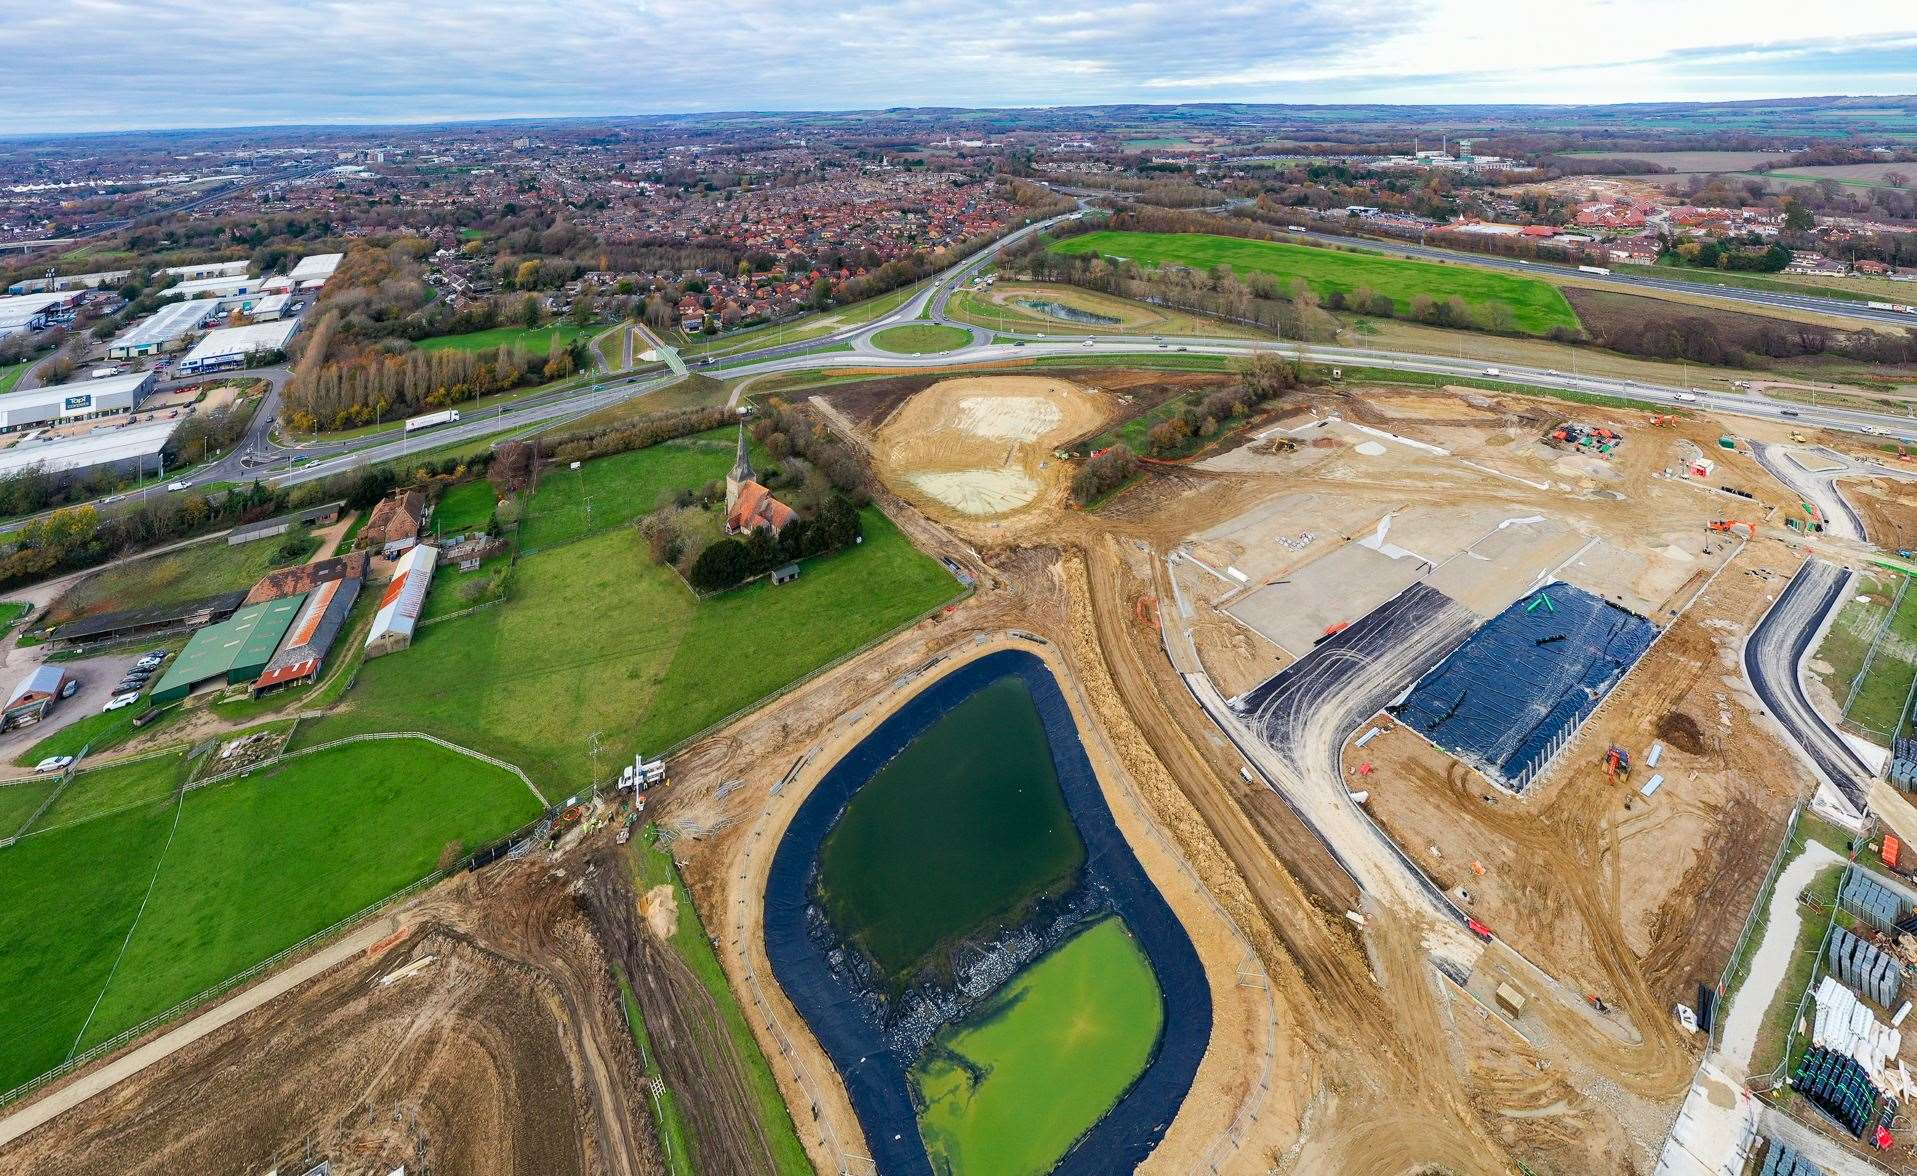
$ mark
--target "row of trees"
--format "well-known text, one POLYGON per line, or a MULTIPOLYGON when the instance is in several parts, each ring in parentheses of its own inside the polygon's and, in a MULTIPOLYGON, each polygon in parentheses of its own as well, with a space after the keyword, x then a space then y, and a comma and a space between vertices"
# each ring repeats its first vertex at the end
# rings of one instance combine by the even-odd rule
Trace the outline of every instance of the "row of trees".
POLYGON ((330 311, 313 333, 284 393, 289 427, 300 432, 353 428, 426 410, 453 406, 487 395, 566 378, 582 368, 584 343, 576 339, 568 345, 556 331, 546 353, 539 357, 520 344, 476 351, 453 348, 397 351, 381 348, 349 350, 342 358, 326 360, 337 324, 330 311))

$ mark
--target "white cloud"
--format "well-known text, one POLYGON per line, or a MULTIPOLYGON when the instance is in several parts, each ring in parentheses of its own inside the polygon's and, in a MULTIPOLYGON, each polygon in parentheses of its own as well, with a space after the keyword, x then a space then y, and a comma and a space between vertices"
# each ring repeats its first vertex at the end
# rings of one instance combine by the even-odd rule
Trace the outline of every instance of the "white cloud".
POLYGON ((1909 4, 1870 0, 1814 9, 1780 0, 1610 0, 1507 6, 1448 0, 1237 0, 1217 7, 1149 0, 1102 6, 1075 0, 1015 0, 962 6, 945 0, 709 0, 706 4, 476 0, 74 0, 66 5, 0 0, 0 132, 300 122, 377 122, 480 117, 928 105, 998 106, 1170 100, 1299 101, 1619 101, 1917 89, 1917 15, 1909 4))

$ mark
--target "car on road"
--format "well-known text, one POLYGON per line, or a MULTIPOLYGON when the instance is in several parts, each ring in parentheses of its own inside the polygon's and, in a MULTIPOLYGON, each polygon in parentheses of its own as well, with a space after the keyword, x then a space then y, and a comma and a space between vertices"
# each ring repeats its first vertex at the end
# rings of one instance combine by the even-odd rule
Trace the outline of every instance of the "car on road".
POLYGON ((1556 377, 1561 374, 1555 369, 1547 369, 1545 374, 1549 376, 1556 377))
POLYGON ((100 501, 102 505, 110 504, 122 501, 126 496, 122 494, 113 494, 103 497, 100 501))
POLYGON ((74 762, 72 756, 52 756, 38 762, 33 769, 35 773, 44 774, 63 770, 74 762))
POLYGON ((1189 350, 1189 348, 1185 346, 1179 346, 1174 349, 1179 352, 1185 352, 1189 350))
POLYGON ((1022 347, 1026 346, 1026 342, 1023 340, 1018 340, 1013 343, 1013 347, 1022 347))
POLYGON ((1082 346, 1086 348, 1092 348, 1094 345, 1094 341, 1090 339, 1083 340, 1082 346))
POLYGON ((1788 417, 1796 417, 1800 415, 1798 410, 1790 409, 1780 409, 1780 415, 1788 417))
POLYGON ((1501 373, 1500 369, 1496 367, 1485 367, 1482 374, 1487 377, 1499 377, 1501 373))
POLYGON ((138 691, 128 691, 115 696, 101 708, 103 713, 117 710, 134 704, 139 701, 140 695, 138 691))
POLYGON ((1675 399, 1681 402, 1696 402, 1698 398, 1696 394, 1686 391, 1680 391, 1673 394, 1675 399))
POLYGON ((1874 426, 1865 425, 1860 428, 1864 434, 1874 436, 1882 435, 1882 431, 1874 426))

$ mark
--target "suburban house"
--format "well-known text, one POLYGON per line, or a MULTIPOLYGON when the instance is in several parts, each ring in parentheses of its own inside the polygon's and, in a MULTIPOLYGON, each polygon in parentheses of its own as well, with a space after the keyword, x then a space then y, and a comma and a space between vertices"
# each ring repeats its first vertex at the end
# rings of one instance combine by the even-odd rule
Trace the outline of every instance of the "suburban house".
POLYGON ((354 582, 354 593, 358 591, 358 582, 365 578, 370 556, 366 551, 354 551, 346 555, 281 569, 262 578, 247 595, 243 603, 249 605, 299 593, 311 592, 323 584, 344 580, 354 582))
POLYGON ((767 488, 758 482, 749 462, 745 429, 740 425, 737 454, 734 466, 727 476, 727 531, 731 534, 743 534, 762 529, 776 537, 796 516, 791 507, 775 498, 767 488))
POLYGON ((376 505, 357 539, 357 546, 364 548, 377 548, 385 558, 394 558, 417 544, 428 514, 428 508, 423 495, 415 490, 406 490, 389 496, 376 505))

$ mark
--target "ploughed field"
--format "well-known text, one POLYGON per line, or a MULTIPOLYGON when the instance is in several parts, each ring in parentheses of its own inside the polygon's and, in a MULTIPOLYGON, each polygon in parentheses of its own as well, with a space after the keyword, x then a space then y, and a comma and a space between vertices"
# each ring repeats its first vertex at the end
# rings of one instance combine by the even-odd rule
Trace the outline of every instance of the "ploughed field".
POLYGON ((1576 332, 1580 321, 1558 288, 1547 282, 1477 267, 1394 258, 1382 255, 1205 234, 1097 231, 1066 239, 1051 246, 1056 253, 1101 255, 1129 260, 1145 266, 1179 265, 1200 270, 1228 264, 1237 274, 1264 273, 1285 281, 1302 278, 1321 299, 1335 290, 1348 297, 1362 286, 1393 300, 1398 314, 1405 314, 1420 293, 1441 302, 1455 296, 1474 311, 1501 303, 1510 309, 1512 325, 1521 332, 1542 335, 1557 327, 1576 332))

